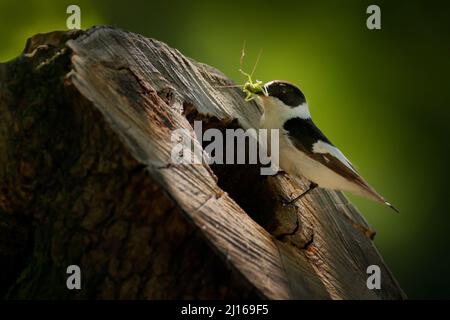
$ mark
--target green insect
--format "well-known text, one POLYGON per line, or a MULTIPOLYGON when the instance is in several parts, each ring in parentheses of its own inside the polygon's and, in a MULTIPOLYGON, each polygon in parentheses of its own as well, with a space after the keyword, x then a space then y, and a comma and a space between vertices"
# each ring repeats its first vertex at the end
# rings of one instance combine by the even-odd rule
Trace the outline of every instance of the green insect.
POLYGON ((247 80, 242 87, 242 91, 246 94, 245 101, 250 101, 254 99, 256 94, 262 93, 268 95, 264 87, 264 83, 258 79, 253 83, 252 77, 255 71, 260 59, 262 53, 262 49, 258 55, 251 73, 249 74, 242 70, 243 61, 245 56, 245 40, 243 46, 241 53, 240 62, 241 69, 240 67, 239 71, 247 78, 247 80))
POLYGON ((264 84, 261 80, 257 80, 253 83, 252 76, 252 75, 247 73, 241 69, 238 70, 243 74, 243 75, 247 77, 247 81, 243 84, 242 91, 246 94, 245 101, 250 101, 254 99, 256 94, 262 93, 267 95, 266 90, 265 92, 264 84))
POLYGON ((241 52, 240 63, 240 67, 239 72, 243 74, 248 80, 242 85, 218 86, 220 88, 229 88, 238 87, 242 88, 242 91, 246 94, 245 101, 249 102, 255 98, 257 94, 263 94, 267 95, 267 92, 264 86, 264 84, 261 80, 257 80, 253 83, 252 76, 255 71, 262 53, 262 49, 259 53, 256 61, 251 73, 250 74, 246 72, 242 69, 243 62, 245 55, 245 41, 241 52))

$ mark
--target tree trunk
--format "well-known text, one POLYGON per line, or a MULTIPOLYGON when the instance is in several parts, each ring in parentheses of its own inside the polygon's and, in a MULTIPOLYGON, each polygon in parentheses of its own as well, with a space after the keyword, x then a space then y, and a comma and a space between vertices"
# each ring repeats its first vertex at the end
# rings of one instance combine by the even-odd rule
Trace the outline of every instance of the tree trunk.
POLYGON ((300 193, 308 184, 296 185, 284 174, 267 177, 259 175, 260 165, 178 165, 171 162, 171 133, 176 129, 187 129, 193 138, 193 121, 202 119, 204 128, 249 128, 257 126, 261 113, 256 104, 245 102, 239 88, 218 88, 232 83, 214 68, 191 60, 163 43, 114 28, 98 27, 83 31, 57 32, 35 36, 28 40, 24 53, 16 59, 0 66, 0 291, 7 298, 124 298, 128 299, 215 298, 322 299, 397 299, 406 297, 373 245, 374 232, 342 193, 317 189, 294 205, 285 205, 284 200, 300 193), (68 265, 78 265, 81 269, 82 290, 68 290, 66 285, 68 265), (368 265, 378 265, 381 270, 381 290, 369 290, 366 285, 368 265))

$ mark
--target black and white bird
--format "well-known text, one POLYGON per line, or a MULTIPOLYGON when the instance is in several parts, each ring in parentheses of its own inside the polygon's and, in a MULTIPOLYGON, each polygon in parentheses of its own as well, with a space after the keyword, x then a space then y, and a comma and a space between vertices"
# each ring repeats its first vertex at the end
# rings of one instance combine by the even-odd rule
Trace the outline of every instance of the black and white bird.
POLYGON ((310 115, 309 108, 304 95, 298 87, 288 82, 275 80, 264 84, 262 92, 257 93, 258 99, 264 110, 259 127, 267 129, 279 129, 279 162, 278 167, 293 177, 302 177, 311 182, 309 189, 290 202, 294 202, 315 188, 319 187, 350 192, 376 201, 387 205, 397 212, 396 208, 388 202, 365 181, 350 162, 339 149, 335 147, 313 122, 310 115))

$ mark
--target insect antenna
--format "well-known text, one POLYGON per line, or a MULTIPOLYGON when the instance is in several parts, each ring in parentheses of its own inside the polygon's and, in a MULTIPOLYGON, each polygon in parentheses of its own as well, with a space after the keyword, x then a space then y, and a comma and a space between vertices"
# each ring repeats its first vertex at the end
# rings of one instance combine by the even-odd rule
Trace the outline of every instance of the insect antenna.
POLYGON ((263 49, 259 49, 261 50, 259 52, 256 60, 254 66, 250 75, 250 77, 252 77, 254 73, 255 72, 257 67, 263 51, 263 49))
POLYGON ((244 40, 240 58, 240 65, 239 72, 243 74, 247 79, 245 83, 241 85, 234 85, 214 86, 214 88, 242 88, 242 90, 246 95, 245 100, 250 101, 254 99, 254 95, 259 92, 262 92, 267 95, 267 94, 262 81, 257 80, 253 83, 252 77, 257 67, 262 54, 262 48, 259 52, 257 58, 250 74, 243 70, 243 66, 245 57, 246 41, 244 40))
MULTIPOLYGON (((250 75, 242 70, 243 65, 245 56, 246 40, 244 40, 243 45, 241 50, 240 61, 240 67, 239 71, 247 77, 250 81, 251 83, 251 79, 250 75)), ((244 84, 240 84, 242 85, 230 85, 216 86, 212 86, 215 88, 243 88, 244 86, 244 84)))
POLYGON ((240 68, 242 71, 243 65, 243 64, 245 56, 246 41, 244 39, 242 50, 241 48, 240 64, 240 68))
POLYGON ((215 88, 241 88, 245 85, 222 85, 220 86, 212 86, 215 88))

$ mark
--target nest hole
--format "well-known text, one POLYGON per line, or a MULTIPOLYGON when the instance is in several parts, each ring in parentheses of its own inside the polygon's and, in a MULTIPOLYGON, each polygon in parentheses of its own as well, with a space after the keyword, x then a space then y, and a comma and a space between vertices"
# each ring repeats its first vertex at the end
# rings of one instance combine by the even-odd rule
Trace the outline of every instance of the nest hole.
MULTIPOLYGON (((278 196, 271 187, 269 181, 269 176, 261 175, 260 169, 264 166, 260 163, 254 164, 248 164, 249 154, 249 145, 247 138, 245 147, 246 164, 211 164, 210 167, 218 179, 218 186, 223 190, 228 193, 231 198, 256 222, 269 232, 275 230, 277 226, 277 221, 274 213, 276 208, 278 196)), ((203 133, 210 128, 214 128, 221 131, 225 141, 225 133, 227 129, 242 129, 237 120, 238 119, 218 119, 217 117, 200 114, 193 105, 184 105, 184 114, 193 127, 195 121, 202 121, 202 129, 203 133)), ((222 150, 224 162, 227 154, 226 142, 222 150)), ((202 142, 203 149, 212 142, 202 142)))

